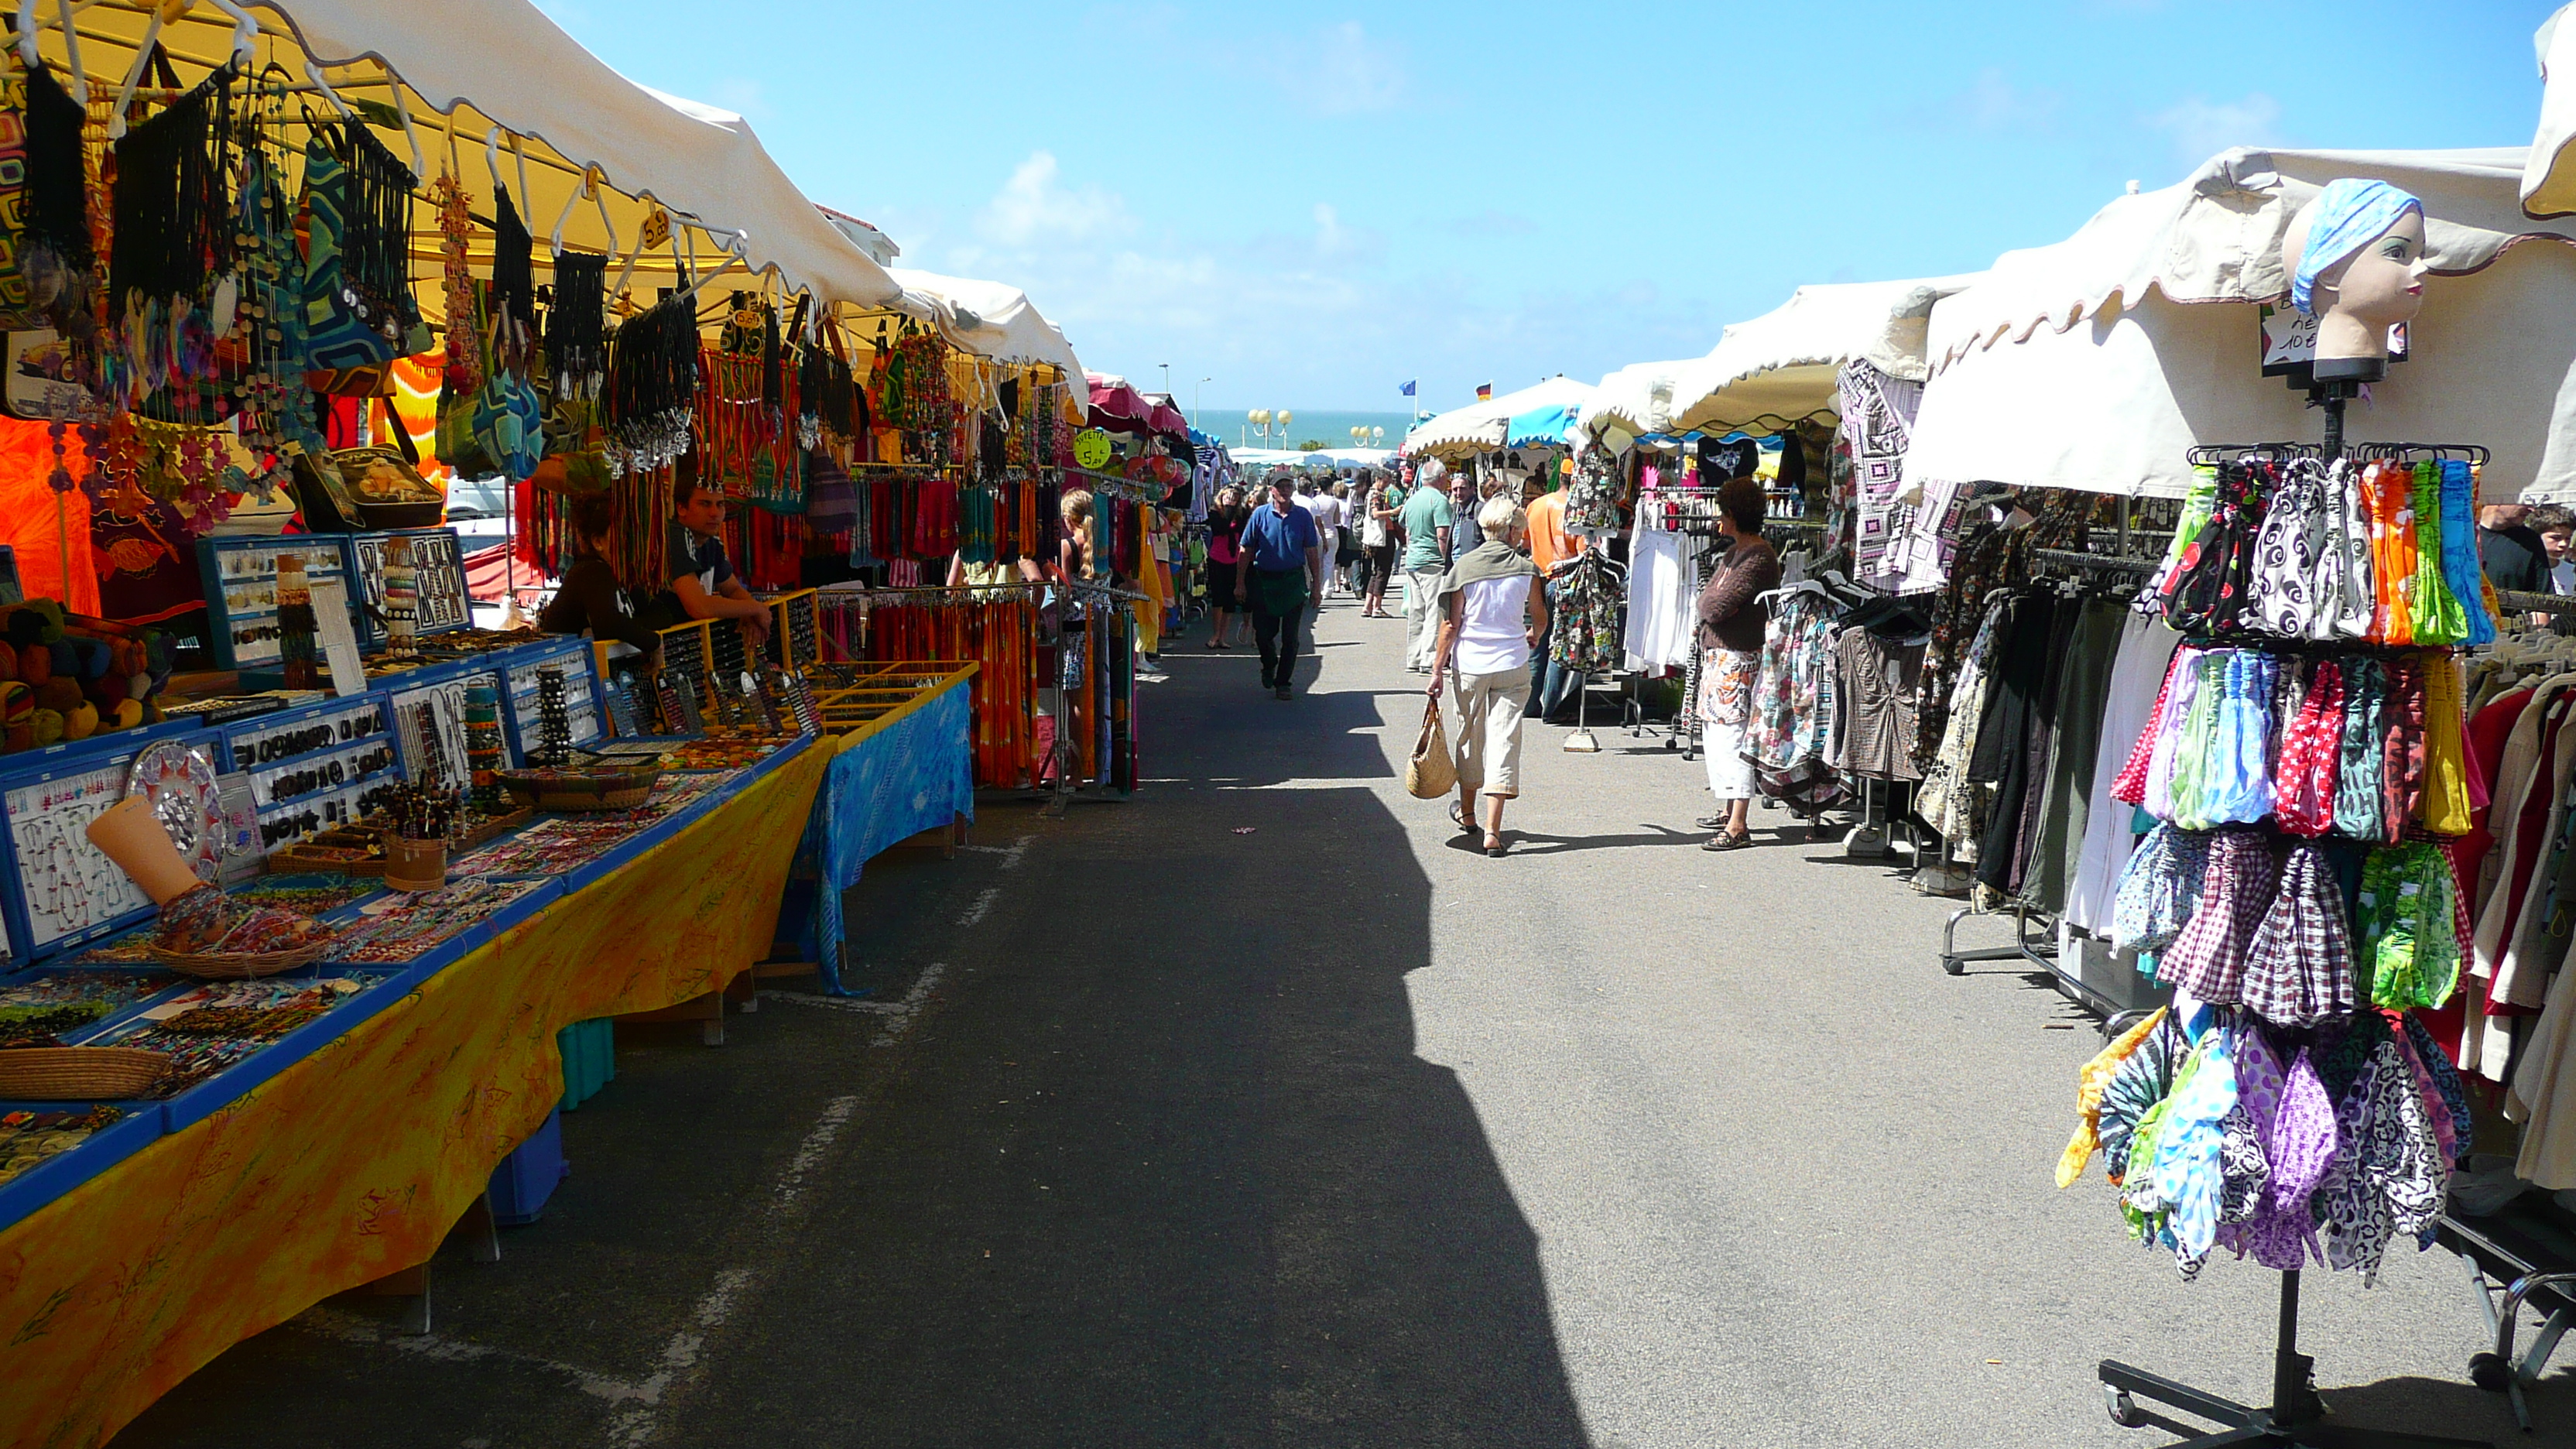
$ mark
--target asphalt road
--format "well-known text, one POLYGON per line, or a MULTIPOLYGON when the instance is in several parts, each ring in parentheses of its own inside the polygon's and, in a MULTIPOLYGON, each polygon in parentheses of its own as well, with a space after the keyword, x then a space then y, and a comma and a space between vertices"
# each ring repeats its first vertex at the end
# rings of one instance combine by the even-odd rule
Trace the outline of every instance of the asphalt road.
MULTIPOLYGON (((1563 730, 1532 725, 1509 858, 1489 861, 1399 786, 1420 680, 1400 670, 1401 628, 1335 603, 1290 704, 1257 690, 1251 655, 1175 647, 1144 705, 1147 792, 1048 822, 1024 802, 986 801, 970 853, 876 861, 852 899, 853 940, 880 995, 858 1008, 773 992, 713 1050, 679 1028, 623 1033, 616 1081, 564 1123, 573 1172, 538 1225, 506 1231, 501 1263, 440 1260, 432 1336, 402 1337, 381 1303, 340 1299, 225 1354, 116 1439, 118 1449, 211 1446, 1398 1446, 2165 1445, 2172 1435, 2107 1423, 2092 1369, 2115 1356, 2247 1401, 2267 1394, 2276 1276, 2225 1260, 2183 1285, 2166 1257, 2130 1246, 2099 1177, 2061 1194, 2049 1183, 2094 1030, 2039 979, 1996 965, 1945 978, 1933 958, 1947 904, 1756 812, 1760 849, 1716 857, 1697 851, 1701 771, 1653 741, 1602 730, 1603 754, 1563 754, 1563 730)), ((2555 1377, 2532 1396, 2534 1436, 2461 1376, 2483 1329, 2454 1260, 2400 1251, 2377 1286, 2311 1273, 2303 1342, 2340 1420, 2522 1444, 2576 1444, 2576 1393, 2555 1377)))

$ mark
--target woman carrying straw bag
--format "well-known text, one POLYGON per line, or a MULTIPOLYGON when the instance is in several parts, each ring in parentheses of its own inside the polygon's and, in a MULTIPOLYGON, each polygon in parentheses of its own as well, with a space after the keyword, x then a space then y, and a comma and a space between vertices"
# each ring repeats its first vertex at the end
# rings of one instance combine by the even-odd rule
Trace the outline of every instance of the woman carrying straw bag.
POLYGON ((1457 761, 1458 800, 1450 813, 1462 834, 1477 829, 1477 799, 1483 799, 1483 847, 1488 857, 1501 858, 1507 853, 1501 829, 1505 801, 1517 797, 1519 755, 1529 688, 1528 658, 1547 626, 1547 609, 1536 566, 1518 550, 1526 524, 1523 508, 1509 497, 1488 498, 1475 518, 1485 540, 1454 562, 1438 584, 1442 619, 1427 692, 1435 703, 1454 662, 1456 702, 1460 719, 1457 761))

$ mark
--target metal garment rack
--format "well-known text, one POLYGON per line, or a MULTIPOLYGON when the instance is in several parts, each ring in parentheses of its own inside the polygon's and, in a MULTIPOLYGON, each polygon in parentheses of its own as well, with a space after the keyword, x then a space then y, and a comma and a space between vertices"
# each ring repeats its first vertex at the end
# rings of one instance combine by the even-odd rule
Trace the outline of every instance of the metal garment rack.
MULTIPOLYGON (((2111 1420, 2127 1428, 2147 1422, 2133 1401, 2140 1396, 2229 1426, 2170 1446, 2166 1449, 2219 1449, 2223 1446, 2306 1446, 2310 1449, 2495 1449, 2488 1441, 2394 1433, 2323 1422, 2325 1409, 2312 1384, 2313 1359, 2297 1350, 2301 1271, 2294 1269, 2281 1272, 2270 1406, 2244 1405, 2115 1360, 2102 1359, 2096 1371, 2111 1420)), ((2360 390, 2357 381, 2325 380, 2318 384, 2325 413, 2323 454, 2331 458, 2343 454, 2346 403, 2360 390)))
MULTIPOLYGON (((2020 960, 2047 970, 2061 991, 2103 1019, 2106 1036, 2128 1012, 2065 969, 2055 942, 2047 937, 2035 946, 2029 931, 2034 919, 2053 930, 2055 918, 2018 903, 2009 908, 2015 922, 2013 940, 2009 945, 1961 950, 1956 947, 1956 930, 1963 919, 1981 913, 1972 903, 1956 909, 1945 923, 1939 962, 1944 973, 1957 976, 1969 962, 2020 960)), ((2033 548, 2029 553, 2031 564, 2072 574, 2152 576, 2160 561, 2117 554, 2101 554, 2049 548, 2033 548)), ((1941 863, 1945 869, 1955 864, 1945 839, 1941 863)))

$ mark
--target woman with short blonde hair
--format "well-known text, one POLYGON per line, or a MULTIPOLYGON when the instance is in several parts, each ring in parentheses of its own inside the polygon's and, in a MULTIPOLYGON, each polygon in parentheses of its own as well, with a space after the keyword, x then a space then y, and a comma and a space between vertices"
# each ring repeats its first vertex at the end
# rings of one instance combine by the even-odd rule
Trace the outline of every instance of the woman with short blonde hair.
POLYGON ((1507 854, 1501 826, 1505 800, 1518 798, 1518 769, 1524 714, 1530 690, 1528 658, 1547 625, 1547 607, 1535 565, 1516 546, 1527 525, 1523 508, 1509 497, 1487 498, 1475 517, 1485 541, 1458 558, 1441 579, 1439 593, 1444 612, 1428 692, 1436 700, 1454 661, 1459 797, 1450 814, 1462 833, 1482 827, 1485 854, 1496 859, 1507 854))

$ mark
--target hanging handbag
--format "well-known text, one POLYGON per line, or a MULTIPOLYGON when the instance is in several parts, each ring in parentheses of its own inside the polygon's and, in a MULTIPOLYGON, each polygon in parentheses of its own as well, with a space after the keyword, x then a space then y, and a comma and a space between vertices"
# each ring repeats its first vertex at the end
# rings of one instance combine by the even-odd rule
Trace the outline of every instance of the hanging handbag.
POLYGON ((1410 794, 1419 799, 1438 799, 1450 793, 1457 781, 1455 759, 1447 740, 1438 701, 1434 699, 1427 704, 1424 724, 1413 748, 1405 773, 1405 785, 1410 794))

